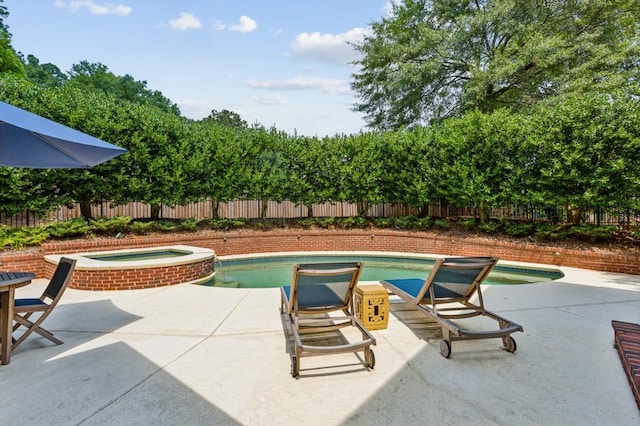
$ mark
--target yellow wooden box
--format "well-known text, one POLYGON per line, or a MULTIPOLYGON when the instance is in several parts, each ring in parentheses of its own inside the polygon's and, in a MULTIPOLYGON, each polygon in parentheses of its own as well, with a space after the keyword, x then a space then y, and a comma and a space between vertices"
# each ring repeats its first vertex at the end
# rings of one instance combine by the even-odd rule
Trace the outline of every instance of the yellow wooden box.
POLYGON ((370 285, 358 285, 355 290, 354 297, 354 309, 356 315, 368 330, 387 329, 389 310, 389 299, 387 290, 379 284, 372 284, 370 285))

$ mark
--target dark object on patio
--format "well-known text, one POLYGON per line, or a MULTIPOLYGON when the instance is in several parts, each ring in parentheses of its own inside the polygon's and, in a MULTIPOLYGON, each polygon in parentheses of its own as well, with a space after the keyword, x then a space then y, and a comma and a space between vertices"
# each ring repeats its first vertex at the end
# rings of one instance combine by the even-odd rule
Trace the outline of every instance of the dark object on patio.
POLYGON ((640 324, 612 320, 612 326, 614 330, 615 344, 622 364, 626 374, 638 407, 640 410, 640 324))
POLYGON ((447 358, 451 355, 451 341, 496 338, 501 338, 505 349, 510 352, 515 352, 517 347, 511 333, 523 330, 522 326, 485 309, 481 289, 481 284, 499 259, 491 257, 463 257, 438 259, 426 280, 418 278, 402 279, 391 279, 380 282, 383 286, 409 303, 414 305, 442 328, 443 338, 440 345, 441 355, 447 358), (452 320, 468 318, 477 316, 484 316, 497 321, 500 329, 485 331, 470 330, 463 328, 452 320), (470 300, 477 295, 477 304, 470 300), (439 308, 440 305, 448 305, 439 308))
POLYGON ((300 358, 304 356, 313 356, 364 351, 364 362, 368 368, 374 368, 375 362, 374 354, 370 347, 376 344, 376 340, 355 315, 353 303, 353 292, 362 269, 362 263, 357 262, 303 264, 294 266, 292 285, 281 287, 281 311, 292 330, 294 342, 294 353, 292 357, 292 377, 298 377, 300 370, 300 358), (355 342, 350 342, 343 336, 339 336, 346 340, 333 344, 327 344, 327 334, 345 327, 355 327, 362 334, 362 339, 355 342), (307 342, 313 340, 314 345, 307 342))
POLYGON ((58 345, 64 343, 49 332, 40 326, 42 323, 54 309, 61 298, 71 278, 77 260, 62 257, 51 280, 40 298, 30 298, 16 299, 14 306, 14 320, 16 323, 13 330, 15 332, 23 326, 27 328, 21 336, 15 340, 12 346, 12 351, 20 344, 33 332, 37 333, 58 345), (35 313, 40 313, 40 316, 33 322, 30 317, 35 313))

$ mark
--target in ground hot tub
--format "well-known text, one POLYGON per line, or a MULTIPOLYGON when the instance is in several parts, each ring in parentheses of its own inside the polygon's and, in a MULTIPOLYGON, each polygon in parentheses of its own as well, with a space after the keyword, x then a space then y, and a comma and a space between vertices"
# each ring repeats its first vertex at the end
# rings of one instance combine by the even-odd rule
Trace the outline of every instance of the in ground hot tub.
POLYGON ((213 273, 215 252, 211 249, 182 245, 169 246, 81 253, 44 256, 47 263, 47 273, 50 277, 62 256, 78 260, 69 286, 76 289, 89 290, 114 290, 139 289, 173 285, 204 279, 213 273))

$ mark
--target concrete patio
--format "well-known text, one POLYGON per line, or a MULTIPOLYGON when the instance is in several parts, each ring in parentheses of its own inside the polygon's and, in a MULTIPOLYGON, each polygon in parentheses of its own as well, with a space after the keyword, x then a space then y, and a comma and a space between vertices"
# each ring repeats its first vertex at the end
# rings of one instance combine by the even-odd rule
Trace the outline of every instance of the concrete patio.
MULTIPOLYGON (((44 326, 66 342, 58 347, 35 334, 13 353, 10 365, 0 366, 0 385, 3 391, 0 425, 147 425, 244 424, 249 425, 292 424, 325 425, 351 424, 370 425, 402 424, 559 425, 640 425, 640 414, 613 343, 612 319, 640 323, 640 277, 564 268, 565 278, 558 281, 518 286, 488 286, 483 289, 487 307, 523 325, 524 333, 513 334, 519 346, 515 355, 502 350, 500 340, 455 342, 450 360, 439 355, 439 338, 416 313, 392 296, 392 315, 387 330, 373 331, 377 338, 375 370, 367 371, 356 355, 303 358, 300 379, 291 378, 289 348, 279 309, 279 290, 210 288, 189 284, 145 290, 94 292, 69 289, 44 326)), ((18 297, 39 296, 46 281, 40 280, 18 290, 18 297)))

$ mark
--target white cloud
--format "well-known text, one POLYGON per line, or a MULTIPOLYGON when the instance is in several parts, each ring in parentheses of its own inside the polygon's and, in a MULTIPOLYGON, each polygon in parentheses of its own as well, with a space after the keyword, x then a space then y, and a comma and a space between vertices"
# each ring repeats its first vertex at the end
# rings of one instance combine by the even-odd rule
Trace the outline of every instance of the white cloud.
POLYGON ((256 30, 258 26, 257 22, 249 17, 244 15, 239 18, 239 23, 231 25, 225 24, 219 22, 215 24, 215 28, 221 31, 225 30, 237 32, 244 33, 244 34, 252 32, 256 30))
POLYGON ((202 27, 200 20, 192 14, 187 12, 180 12, 178 18, 171 20, 169 20, 168 24, 171 28, 176 29, 181 31, 185 31, 193 29, 198 29, 202 27))
POLYGON ((72 12, 77 12, 84 8, 88 10, 91 15, 116 15, 127 16, 133 11, 132 7, 119 4, 115 5, 110 3, 105 3, 101 5, 89 0, 73 0, 68 2, 61 0, 56 0, 54 4, 59 8, 67 8, 72 12))
POLYGON ((344 33, 338 34, 320 34, 319 32, 309 33, 305 32, 298 35, 291 44, 291 49, 295 57, 302 59, 308 59, 332 64, 342 66, 347 66, 352 62, 357 59, 357 53, 350 43, 356 43, 363 40, 364 36, 372 31, 368 28, 354 28, 344 33))
POLYGON ((198 120, 208 116, 213 108, 212 106, 205 102, 188 98, 180 98, 176 102, 183 116, 188 117, 192 119, 198 120))
POLYGON ((285 105, 289 103, 284 97, 279 94, 273 94, 265 96, 254 96, 250 98, 254 100, 259 104, 264 105, 285 105))
POLYGON ((271 80, 245 80, 244 84, 250 87, 268 90, 318 90, 324 93, 331 94, 346 94, 350 92, 350 87, 349 83, 343 80, 312 77, 296 77, 291 79, 271 80))

